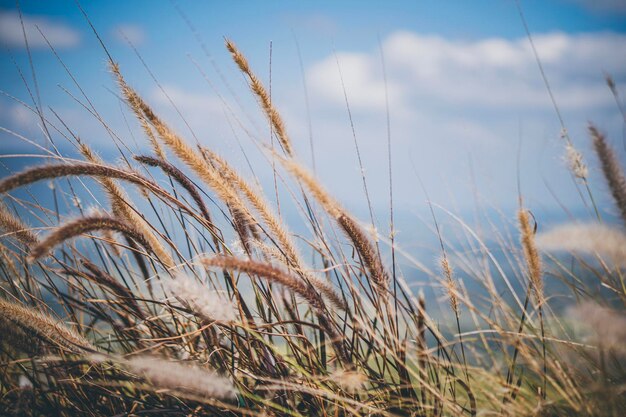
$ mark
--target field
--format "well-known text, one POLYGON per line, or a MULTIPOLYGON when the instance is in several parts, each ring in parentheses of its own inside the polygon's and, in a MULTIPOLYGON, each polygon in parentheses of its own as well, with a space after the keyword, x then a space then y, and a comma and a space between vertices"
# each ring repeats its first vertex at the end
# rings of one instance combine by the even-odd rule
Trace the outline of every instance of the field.
MULTIPOLYGON (((615 142, 591 121, 586 135, 594 153, 581 154, 562 123, 560 144, 571 179, 594 217, 581 223, 574 213, 566 223, 548 230, 537 227, 544 221, 529 205, 520 187, 515 210, 488 216, 495 237, 487 244, 476 223, 428 200, 430 247, 438 255, 433 268, 418 261, 396 240, 391 134, 388 138, 389 151, 380 161, 389 171, 388 217, 374 219, 364 166, 359 168, 367 205, 356 215, 317 178, 324 165, 311 168, 289 134, 289 126, 272 100, 270 85, 262 80, 235 42, 227 38, 223 45, 266 121, 268 129, 247 152, 264 161, 264 181, 239 169, 208 144, 179 133, 128 80, 132 79, 102 41, 100 53, 111 78, 101 80, 118 96, 129 123, 140 129, 142 147, 124 147, 130 139, 118 136, 119 127, 102 120, 88 95, 76 97, 119 145, 115 161, 103 160, 97 148, 39 103, 23 105, 34 114, 44 135, 71 146, 72 153, 58 152, 57 141, 39 149, 39 157, 0 180, 0 415, 135 416, 147 415, 254 416, 623 416, 626 408, 626 178, 615 142), (453 219, 454 229, 440 227, 443 219, 453 219), (420 291, 408 275, 420 277, 420 291), (295 208, 288 222, 285 207, 295 208), (618 214, 607 220, 606 209, 618 214)), ((606 94, 617 102, 616 112, 622 111, 619 85, 606 73, 606 94)), ((98 27, 90 26, 99 41, 98 27)))

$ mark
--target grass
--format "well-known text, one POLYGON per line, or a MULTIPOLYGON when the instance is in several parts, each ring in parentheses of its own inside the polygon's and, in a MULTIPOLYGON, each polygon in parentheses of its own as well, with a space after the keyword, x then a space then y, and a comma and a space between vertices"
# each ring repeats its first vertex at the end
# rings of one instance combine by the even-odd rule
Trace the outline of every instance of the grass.
MULTIPOLYGON (((504 260, 514 267, 515 284, 503 270, 500 261, 461 218, 459 228, 480 259, 469 259, 442 238, 433 209, 433 219, 441 244, 441 271, 425 274, 445 291, 447 303, 413 294, 395 262, 402 254, 391 236, 392 264, 382 261, 379 237, 348 212, 299 161, 284 124, 268 93, 234 43, 226 41, 226 47, 245 76, 280 145, 280 151, 261 147, 283 178, 291 177, 293 203, 302 209, 302 219, 312 235, 298 241, 258 187, 210 149, 197 147, 175 132, 126 81, 118 63, 108 62, 121 94, 152 147, 151 155, 125 155, 125 165, 109 166, 68 128, 67 139, 78 148, 83 160, 55 154, 52 161, 0 180, 0 190, 7 204, 0 206, 0 331, 0 410, 9 415, 102 415, 403 416, 622 415, 626 407, 626 355, 624 262, 620 245, 625 241, 623 225, 600 225, 556 230, 536 239, 533 218, 520 197, 518 243, 508 246, 502 230, 504 260), (13 192, 51 180, 55 196, 72 195, 77 207, 71 215, 13 192), (68 178, 92 179, 107 198, 95 211, 86 212, 68 178), (560 315, 553 311, 546 276, 564 281, 573 305, 560 315), (482 289, 470 294, 453 269, 469 270, 482 289), (428 315, 431 309, 449 309, 454 318, 451 327, 428 315), (574 250, 570 264, 542 249, 574 250), (28 225, 37 221, 45 231, 28 225), (508 288, 506 298, 498 288, 508 288)), ((623 171, 606 138, 592 125, 589 132, 616 205, 626 223, 626 191, 623 171)), ((566 147, 575 176, 589 189, 582 157, 567 138, 566 147)), ((59 129, 37 109, 46 128, 59 129)))

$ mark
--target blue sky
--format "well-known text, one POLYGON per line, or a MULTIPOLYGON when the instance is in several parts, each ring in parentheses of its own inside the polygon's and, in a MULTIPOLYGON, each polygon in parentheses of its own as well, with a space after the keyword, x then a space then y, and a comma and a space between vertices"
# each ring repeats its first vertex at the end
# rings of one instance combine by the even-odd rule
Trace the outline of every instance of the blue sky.
MULTIPOLYGON (((423 212, 426 198, 417 184, 417 171, 434 201, 453 210, 467 210, 478 199, 482 205, 511 208, 517 204, 517 151, 520 147, 520 180, 527 203, 536 210, 556 211, 563 205, 575 211, 585 207, 564 161, 565 150, 558 123, 513 1, 230 1, 196 2, 115 1, 83 2, 84 9, 127 78, 180 133, 220 151, 249 175, 239 143, 244 148, 263 184, 269 184, 268 163, 259 155, 254 141, 268 142, 268 126, 223 46, 224 36, 234 39, 264 82, 269 79, 269 45, 272 41, 272 95, 285 120, 301 161, 311 166, 309 136, 313 137, 318 176, 345 204, 358 211, 366 206, 339 73, 341 69, 373 203, 381 214, 388 203, 385 88, 380 55, 381 46, 385 57, 394 162, 396 207, 403 212, 423 212), (185 118, 181 118, 121 35, 121 31, 134 45, 185 118), (210 53, 208 58, 174 4, 189 18, 210 53), (191 59, 199 64, 215 88, 207 84, 191 59)), ((626 9, 622 1, 520 1, 573 143, 584 153, 590 166, 590 179, 604 212, 613 212, 584 131, 588 120, 593 120, 607 133, 625 161, 624 122, 603 79, 605 70, 613 75, 622 94, 626 94, 626 9)), ((54 110, 78 134, 110 161, 116 161, 114 142, 105 129, 63 89, 84 101, 79 91, 36 29, 36 24, 49 39, 86 94, 126 146, 146 152, 147 145, 131 115, 115 95, 115 86, 106 67, 106 57, 74 1, 21 1, 38 83, 46 114, 54 110)), ((23 72, 32 89, 33 82, 13 1, 0 1, 0 90, 32 105, 16 66, 23 72)), ((0 125, 41 145, 45 143, 35 116, 5 95, 0 98, 0 125)), ((41 152, 6 133, 0 134, 0 154, 41 152)), ((21 159, 3 159, 11 170, 19 169, 21 159)), ((62 135, 56 135, 58 147, 65 148, 62 135)))

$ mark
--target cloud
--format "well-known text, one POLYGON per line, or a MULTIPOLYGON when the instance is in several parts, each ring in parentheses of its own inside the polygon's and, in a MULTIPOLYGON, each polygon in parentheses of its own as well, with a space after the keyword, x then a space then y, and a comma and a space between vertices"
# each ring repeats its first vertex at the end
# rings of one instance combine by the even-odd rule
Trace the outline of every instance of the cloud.
MULTIPOLYGON (((555 201, 547 190, 545 183, 558 190, 560 200, 580 204, 563 159, 565 148, 559 136, 560 126, 527 38, 512 39, 492 38, 471 41, 401 31, 390 34, 382 41, 386 71, 397 190, 413 190, 395 193, 399 206, 416 203, 414 167, 424 180, 432 198, 447 206, 469 206, 474 199, 473 189, 483 190, 493 204, 516 204, 516 154, 521 142, 521 183, 529 201, 537 201, 548 206, 555 201)), ((369 52, 339 51, 313 63, 306 71, 316 148, 334 151, 316 154, 317 166, 329 167, 319 172, 323 181, 346 201, 355 201, 354 207, 361 207, 364 202, 357 186, 360 176, 342 85, 343 80, 371 194, 376 202, 387 192, 385 81, 383 75, 379 48, 374 44, 369 52), (334 166, 344 168, 340 176, 334 166)), ((623 122, 604 80, 605 71, 613 76, 620 90, 626 87, 626 63, 620 51, 626 50, 626 35, 604 32, 581 34, 548 33, 535 35, 533 40, 565 123, 576 146, 589 156, 586 122, 593 119, 613 138, 620 140, 623 122)), ((286 118, 295 138, 307 138, 306 120, 291 103, 286 109, 286 118)))
POLYGON ((158 112, 166 115, 168 122, 174 126, 179 133, 187 134, 188 128, 185 123, 186 121, 195 133, 204 137, 218 134, 222 135, 230 130, 225 119, 225 114, 224 105, 218 97, 214 96, 187 90, 173 85, 163 85, 164 92, 157 88, 155 88, 150 95, 154 104, 157 108, 158 112), (169 101, 168 96, 174 103, 186 120, 183 121, 169 101))
MULTIPOLYGON (((357 107, 379 110, 385 107, 385 82, 378 72, 380 65, 380 60, 376 61, 374 56, 362 53, 349 53, 345 52, 332 56, 313 66, 308 74, 308 82, 320 97, 336 103, 343 103, 345 99, 343 85, 349 94, 350 101, 357 107)), ((388 86, 391 98, 400 99, 399 84, 393 83, 388 86)))
MULTIPOLYGON (((39 32, 39 29, 55 48, 70 48, 78 46, 81 40, 80 33, 65 24, 44 16, 35 16, 23 15, 24 28, 28 39, 29 48, 48 48, 46 41, 39 32)), ((18 12, 10 12, 2 11, 0 14, 0 42, 9 47, 16 47, 21 48, 25 46, 21 23, 18 12)))
POLYGON ((22 104, 11 101, 5 98, 0 99, 0 126, 13 130, 26 131, 33 132, 38 130, 38 126, 40 122, 39 116, 30 109, 22 104))
POLYGON ((146 40, 146 34, 143 28, 138 25, 132 24, 122 24, 115 27, 112 31, 114 38, 125 45, 128 39, 133 45, 138 46, 142 45, 146 40))
MULTIPOLYGON (((387 38, 383 45, 388 77, 389 96, 396 108, 402 108, 417 100, 429 100, 437 104, 487 107, 491 108, 550 107, 550 102, 527 38, 512 40, 497 38, 474 41, 451 40, 438 36, 422 35, 409 32, 396 32, 387 38)), ((572 35, 553 33, 535 36, 534 43, 554 92, 561 107, 574 108, 608 105, 611 101, 602 78, 604 70, 618 79, 626 75, 626 62, 618 52, 626 49, 626 35, 607 33, 572 35)), ((383 80, 379 52, 357 53, 344 52, 336 54, 348 94, 354 107, 380 110, 385 105, 383 80)), ((329 56, 312 67, 308 73, 308 82, 319 97, 335 103, 344 102, 340 76, 335 56, 329 56)))
POLYGON ((18 104, 15 104, 11 106, 7 115, 12 124, 21 128, 32 128, 36 126, 40 121, 39 117, 30 110, 23 106, 18 104))

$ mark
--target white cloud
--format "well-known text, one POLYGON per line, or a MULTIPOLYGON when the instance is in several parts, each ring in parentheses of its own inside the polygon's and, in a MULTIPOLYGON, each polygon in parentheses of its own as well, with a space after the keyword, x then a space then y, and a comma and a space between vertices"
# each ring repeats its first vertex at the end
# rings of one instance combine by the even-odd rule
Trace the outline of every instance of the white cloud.
POLYGON ((201 122, 202 124, 206 122, 207 117, 219 115, 223 115, 223 106, 218 97, 208 95, 195 92, 191 92, 172 85, 163 85, 165 92, 156 87, 152 94, 156 104, 163 106, 170 106, 169 97, 181 111, 184 116, 189 118, 194 121, 201 122))
POLYGON ((11 122, 16 126, 23 128, 32 128, 36 126, 40 121, 39 117, 30 110, 23 106, 18 104, 14 104, 9 108, 8 116, 11 122))
MULTIPOLYGON (((473 200, 470 163, 473 167, 478 188, 494 204, 514 204, 517 200, 517 150, 521 141, 521 189, 531 194, 527 200, 554 206, 554 200, 547 190, 545 183, 558 190, 560 200, 581 204, 563 160, 564 144, 559 138, 560 126, 527 38, 513 39, 496 38, 468 41, 402 31, 394 33, 383 40, 391 118, 391 127, 397 190, 398 207, 424 201, 416 193, 413 165, 418 169, 433 199, 447 206, 469 206, 473 200)), ((311 103, 311 112, 317 149, 334 149, 316 155, 322 178, 336 194, 360 207, 363 202, 359 187, 360 176, 337 63, 339 61, 371 194, 376 202, 387 193, 385 91, 379 48, 373 45, 370 52, 340 51, 312 64, 306 73, 311 103), (345 168, 340 176, 334 166, 345 168)), ((537 34, 533 39, 566 125, 576 145, 592 161, 586 129, 587 120, 593 120, 618 141, 621 137, 622 121, 613 98, 605 83, 604 72, 611 73, 621 90, 626 87, 626 61, 620 51, 626 50, 626 35, 604 32, 574 35, 561 33, 537 34)), ((302 143, 307 136, 307 122, 297 109, 286 106, 286 116, 295 141, 302 143)))
MULTIPOLYGON (((342 79, 346 90, 349 94, 350 103, 359 107, 377 110, 385 106, 385 89, 384 80, 378 74, 379 61, 375 61, 373 57, 367 54, 355 53, 338 53, 313 66, 308 73, 308 82, 314 91, 322 97, 337 103, 344 103, 345 99, 342 84, 342 79)), ((399 98, 399 93, 396 88, 396 84, 389 84, 389 93, 392 98, 399 98)))
MULTIPOLYGON (((387 69, 390 98, 395 108, 409 107, 414 100, 431 100, 444 104, 518 108, 523 107, 547 107, 551 106, 527 38, 508 40, 497 38, 468 42, 406 32, 397 32, 388 37, 383 44, 387 69)), ((618 78, 626 74, 626 63, 619 51, 626 50, 626 35, 606 33, 575 35, 555 33, 535 36, 534 43, 559 104, 565 108, 578 108, 607 105, 612 101, 603 82, 603 70, 618 78)), ((337 54, 352 107, 380 110, 384 105, 384 88, 379 53, 344 53, 337 54)), ((335 56, 330 56, 310 68, 308 79, 313 91, 327 101, 343 104, 343 94, 335 56)))
MULTIPOLYGON (((79 45, 81 38, 79 32, 63 23, 53 20, 48 17, 23 15, 23 21, 30 48, 47 48, 46 42, 39 32, 39 29, 55 48, 70 48, 79 45)), ((0 42, 10 47, 25 47, 23 32, 18 12, 0 12, 0 42)))
POLYGON ((163 85, 165 93, 158 88, 154 89, 151 94, 151 103, 154 103, 158 113, 164 115, 168 123, 175 127, 178 132, 184 135, 188 135, 189 130, 185 123, 172 106, 167 96, 172 100, 195 134, 204 138, 211 138, 217 135, 222 136, 231 132, 226 119, 225 106, 217 96, 191 91, 172 85, 163 85))
POLYGON ((26 131, 32 132, 38 130, 38 125, 41 123, 38 115, 23 105, 4 98, 0 99, 0 126, 13 130, 26 131))
POLYGON ((142 45, 146 40, 146 34, 143 28, 137 25, 133 24, 122 24, 115 27, 112 32, 115 39, 126 44, 126 40, 130 41, 133 45, 138 46, 142 45))

